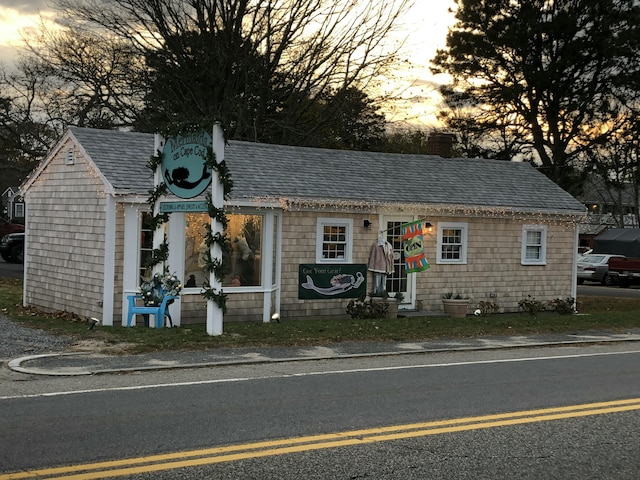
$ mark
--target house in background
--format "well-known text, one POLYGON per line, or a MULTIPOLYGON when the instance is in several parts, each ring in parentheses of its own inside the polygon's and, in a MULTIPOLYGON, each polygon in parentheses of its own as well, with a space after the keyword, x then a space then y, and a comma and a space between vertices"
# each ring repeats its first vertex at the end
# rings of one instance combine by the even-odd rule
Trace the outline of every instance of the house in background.
POLYGON ((597 236, 610 229, 621 228, 638 228, 638 195, 636 189, 632 183, 624 183, 619 189, 607 184, 599 177, 592 177, 584 188, 584 192, 579 198, 587 209, 588 214, 580 226, 579 237, 579 251, 583 252, 594 248, 593 241, 597 236))
MULTIPOLYGON (((393 247, 393 272, 385 278, 386 290, 404 295, 400 309, 442 312, 441 296, 449 290, 472 297, 472 305, 483 300, 494 300, 504 312, 516 311, 520 300, 530 295, 542 301, 576 296, 575 260, 578 242, 578 226, 587 210, 582 204, 528 164, 482 159, 447 159, 434 155, 408 155, 309 148, 231 141, 224 150, 234 186, 225 207, 230 221, 226 232, 234 250, 222 260, 231 268, 222 285, 228 297, 224 321, 268 321, 275 311, 283 318, 346 317, 347 297, 309 298, 303 286, 308 270, 332 273, 365 271, 367 292, 372 290, 372 274, 365 270, 373 247, 382 238, 393 247), (399 225, 422 218, 431 225, 423 231, 425 250, 431 268, 419 273, 406 273, 399 225)), ((41 309, 69 311, 81 316, 102 318, 105 325, 117 325, 126 320, 126 295, 135 291, 146 272, 142 266, 152 247, 147 198, 153 186, 152 172, 145 165, 154 152, 154 135, 71 127, 20 189, 27 204, 24 303, 41 309)), ((185 282, 184 294, 171 311, 175 324, 205 323, 206 307, 200 291, 204 280, 200 259, 208 213, 199 211, 173 211, 165 228, 169 246, 169 268, 185 282)))
POLYGON ((23 222, 25 217, 25 205, 21 197, 18 193, 18 187, 7 187, 0 197, 2 201, 2 205, 4 206, 4 210, 2 214, 3 217, 11 222, 23 222))

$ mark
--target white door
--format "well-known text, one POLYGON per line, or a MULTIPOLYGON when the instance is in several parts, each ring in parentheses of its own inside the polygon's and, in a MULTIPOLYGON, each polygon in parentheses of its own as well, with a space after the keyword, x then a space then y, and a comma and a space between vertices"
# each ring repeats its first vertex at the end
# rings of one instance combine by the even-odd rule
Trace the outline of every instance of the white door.
POLYGON ((385 217, 381 223, 383 226, 383 237, 393 246, 394 262, 394 272, 387 276, 386 287, 387 292, 392 293, 402 293, 404 298, 399 308, 408 309, 415 308, 415 294, 413 284, 415 275, 406 273, 402 236, 401 225, 412 221, 413 217, 385 217))

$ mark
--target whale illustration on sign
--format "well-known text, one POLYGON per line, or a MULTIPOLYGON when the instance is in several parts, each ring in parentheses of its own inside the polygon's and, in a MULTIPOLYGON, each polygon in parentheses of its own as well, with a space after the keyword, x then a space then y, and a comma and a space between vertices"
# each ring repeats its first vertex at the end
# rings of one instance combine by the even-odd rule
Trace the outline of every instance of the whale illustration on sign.
POLYGON ((332 286, 330 287, 320 287, 315 285, 312 278, 308 275, 306 275, 306 282, 301 284, 303 288, 314 291, 320 294, 330 296, 341 294, 349 290, 358 288, 365 280, 365 279, 361 272, 357 272, 355 276, 350 274, 340 274, 332 277, 330 282, 332 286))

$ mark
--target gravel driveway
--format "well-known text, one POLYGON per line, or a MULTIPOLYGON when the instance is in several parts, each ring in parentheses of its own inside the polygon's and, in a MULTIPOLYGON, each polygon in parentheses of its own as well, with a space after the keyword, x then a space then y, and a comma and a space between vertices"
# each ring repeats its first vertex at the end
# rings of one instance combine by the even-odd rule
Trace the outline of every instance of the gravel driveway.
POLYGON ((40 330, 25 327, 15 322, 10 321, 6 316, 0 314, 0 360, 3 361, 23 356, 59 352, 74 343, 73 339, 69 338, 55 336, 40 330))

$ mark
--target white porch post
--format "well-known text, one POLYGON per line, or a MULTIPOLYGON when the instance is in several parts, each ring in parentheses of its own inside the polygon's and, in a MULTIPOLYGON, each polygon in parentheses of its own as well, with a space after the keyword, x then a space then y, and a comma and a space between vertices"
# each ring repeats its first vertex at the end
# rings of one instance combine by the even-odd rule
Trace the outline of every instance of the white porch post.
POLYGON ((123 293, 122 298, 122 315, 121 321, 123 326, 126 325, 128 310, 128 304, 127 295, 135 294, 138 288, 140 279, 140 274, 138 268, 138 261, 140 249, 140 206, 136 205, 130 205, 125 207, 124 218, 124 255, 123 270, 122 289, 123 293))
MULTIPOLYGON (((170 273, 175 273, 182 281, 184 286, 185 245, 185 214, 181 212, 173 212, 167 228, 168 234, 168 242, 170 246, 168 264, 170 269, 170 273)), ((182 300, 171 305, 170 310, 173 326, 181 326, 181 312, 182 300)))
POLYGON ((105 200, 106 218, 105 224, 104 267, 103 288, 102 311, 102 324, 106 326, 113 326, 115 279, 115 268, 116 204, 115 198, 107 194, 105 200))
MULTIPOLYGON (((207 333, 213 336, 217 336, 223 334, 223 309, 214 301, 210 299, 207 302, 207 333)), ((212 138, 212 147, 216 162, 219 163, 224 160, 224 137, 222 129, 219 123, 213 125, 212 138)), ((224 205, 224 190, 217 172, 214 168, 212 182, 211 198, 214 208, 221 209, 224 205)), ((216 278, 214 272, 210 272, 209 279, 209 283, 213 291, 221 293, 222 289, 221 283, 216 278)), ((222 250, 221 246, 214 242, 211 248, 211 258, 215 260, 222 261, 222 250)), ((223 234, 223 225, 213 217, 211 219, 211 229, 213 236, 217 233, 223 234)))
MULTIPOLYGON (((164 224, 160 223, 154 232, 153 237, 153 247, 154 251, 160 248, 165 238, 164 224)), ((159 134, 155 134, 154 139, 154 155, 162 151, 166 140, 159 134)), ((163 183, 163 179, 160 165, 158 165, 154 174, 154 188, 163 183)), ((155 202, 154 209, 152 213, 154 217, 160 214, 160 204, 165 197, 161 197, 155 202)), ((153 265, 153 274, 159 273, 162 274, 166 263, 164 262, 153 265)), ((149 321, 149 327, 155 328, 155 322, 149 321)), ((164 325, 164 318, 161 323, 164 325)))
POLYGON ((273 275, 274 264, 273 260, 274 256, 274 250, 276 247, 273 242, 274 236, 274 228, 278 228, 274 224, 274 216, 273 212, 269 212, 264 217, 264 225, 263 232, 267 232, 263 241, 262 262, 262 276, 261 283, 263 286, 264 295, 263 300, 263 323, 268 323, 271 321, 272 309, 272 297, 273 275))

